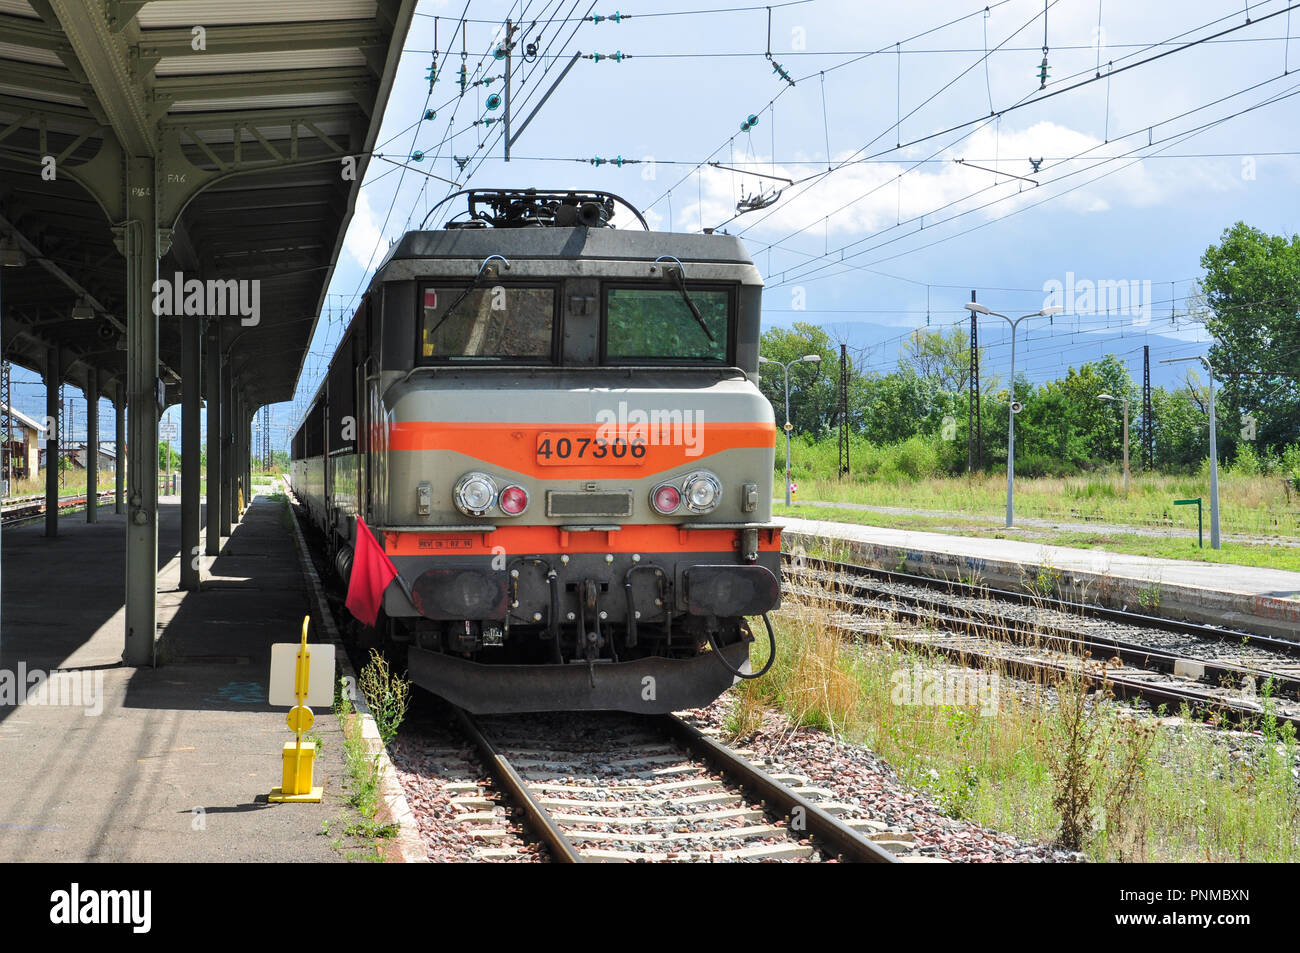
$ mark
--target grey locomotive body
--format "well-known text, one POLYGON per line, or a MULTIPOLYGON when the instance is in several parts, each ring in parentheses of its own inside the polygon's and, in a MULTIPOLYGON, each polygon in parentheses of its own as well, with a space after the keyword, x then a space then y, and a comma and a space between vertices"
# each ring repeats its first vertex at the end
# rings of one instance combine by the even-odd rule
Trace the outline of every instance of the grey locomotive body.
POLYGON ((771 406, 756 388, 761 279, 738 239, 726 236, 673 234, 605 228, 613 202, 601 193, 488 193, 500 214, 492 225, 407 233, 378 269, 293 442, 290 482, 345 582, 350 575, 360 515, 401 577, 385 590, 378 634, 404 647, 413 681, 475 712, 592 708, 658 712, 707 703, 748 670, 749 617, 762 616, 779 603, 779 529, 770 521, 775 431, 771 406))

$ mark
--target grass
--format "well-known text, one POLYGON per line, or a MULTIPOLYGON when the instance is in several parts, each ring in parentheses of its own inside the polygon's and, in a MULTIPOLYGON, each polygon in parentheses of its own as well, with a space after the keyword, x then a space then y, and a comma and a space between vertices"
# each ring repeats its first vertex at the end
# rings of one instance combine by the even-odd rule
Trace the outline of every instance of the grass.
MULTIPOLYGON (((36 495, 44 495, 46 488, 45 484, 46 474, 42 469, 38 475, 19 481, 14 481, 10 488, 9 495, 13 497, 36 495)), ((86 472, 79 470, 69 470, 60 474, 59 496, 68 496, 84 493, 87 487, 86 472)), ((114 475, 111 470, 104 470, 99 473, 98 486, 101 492, 113 488, 114 475)))
POLYGON ((1195 538, 1136 534, 1099 529, 1088 531, 1022 525, 1011 529, 992 523, 940 516, 917 516, 816 506, 805 503, 788 508, 780 504, 773 508, 774 515, 885 527, 929 530, 983 538, 1012 539, 1045 544, 1171 559, 1263 567, 1300 572, 1300 547, 1266 543, 1223 542, 1220 550, 1209 549, 1207 530, 1205 548, 1199 548, 1195 538))
MULTIPOLYGON (((741 737, 758 725, 764 709, 778 709, 798 724, 821 728, 849 741, 865 744, 893 765, 904 780, 931 793, 946 812, 1031 841, 1061 842, 1066 813, 1071 814, 1085 855, 1097 861, 1300 861, 1300 800, 1293 771, 1297 755, 1294 730, 1280 727, 1266 712, 1254 725, 1254 738, 1212 731, 1188 722, 1177 728, 1137 719, 1110 698, 1088 695, 1073 709, 1058 703, 1062 686, 1000 680, 995 715, 984 717, 979 705, 899 704, 898 681, 917 666, 930 672, 948 664, 907 649, 902 642, 875 644, 848 642, 825 623, 825 605, 789 600, 777 619, 779 655, 767 677, 738 685, 727 727, 741 737)), ((755 666, 765 662, 766 646, 761 639, 754 649, 755 666)), ((891 622, 883 617, 884 635, 889 637, 891 622)))
MULTIPOLYGON (((1094 522, 1151 528, 1196 530, 1195 506, 1173 506, 1174 499, 1203 498, 1208 537, 1209 505, 1208 475, 1132 474, 1129 493, 1125 494, 1120 474, 1102 473, 1081 477, 1016 478, 1016 512, 1019 516, 1052 520, 1065 523, 1094 522)), ((831 479, 801 478, 796 474, 798 500, 845 502, 929 511, 926 515, 941 516, 948 514, 995 517, 1005 512, 1006 482, 1004 474, 871 480, 855 475, 842 482, 831 479)), ((1223 532, 1265 537, 1300 537, 1300 491, 1288 487, 1282 476, 1254 476, 1229 472, 1220 473, 1220 515, 1223 532)), ((783 485, 783 475, 776 474, 776 496, 783 485)))

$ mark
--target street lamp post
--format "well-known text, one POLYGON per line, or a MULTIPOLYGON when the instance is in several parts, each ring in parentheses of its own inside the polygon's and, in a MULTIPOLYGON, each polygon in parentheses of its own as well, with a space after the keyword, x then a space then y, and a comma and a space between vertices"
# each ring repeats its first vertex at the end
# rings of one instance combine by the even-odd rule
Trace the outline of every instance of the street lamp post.
POLYGON ((1014 396, 1015 374, 1014 376, 1016 332, 1019 323, 1028 318, 1059 314, 1063 309, 1058 306, 1049 306, 1031 314, 1027 314, 1015 319, 989 310, 986 306, 975 302, 966 302, 964 307, 973 313, 1004 318, 1011 326, 1011 373, 1009 389, 1009 420, 1007 476, 1006 527, 1012 528, 1014 519, 1014 465, 1015 437, 1014 418, 1020 407, 1014 396))
POLYGON ((1191 357, 1167 359, 1160 363, 1172 363, 1193 360, 1199 360, 1206 369, 1209 375, 1208 415, 1209 419, 1210 500, 1211 544, 1212 549, 1220 549, 1219 498, 1218 486, 1217 439, 1214 388, 1214 369, 1208 358, 1199 355, 1191 357))
POLYGON ((786 507, 791 505, 791 434, 793 427, 790 421, 789 398, 789 370, 794 363, 807 362, 817 363, 821 361, 821 357, 816 354, 808 354, 784 364, 780 362, 760 356, 758 360, 760 364, 776 364, 784 369, 784 395, 785 417, 784 429, 786 437, 785 502, 786 507))
MULTIPOLYGON (((1123 482, 1125 495, 1129 492, 1130 469, 1129 462, 1129 399, 1125 396, 1122 401, 1123 407, 1123 482)), ((1098 399, 1113 402, 1118 399, 1105 393, 1098 395, 1098 399)))

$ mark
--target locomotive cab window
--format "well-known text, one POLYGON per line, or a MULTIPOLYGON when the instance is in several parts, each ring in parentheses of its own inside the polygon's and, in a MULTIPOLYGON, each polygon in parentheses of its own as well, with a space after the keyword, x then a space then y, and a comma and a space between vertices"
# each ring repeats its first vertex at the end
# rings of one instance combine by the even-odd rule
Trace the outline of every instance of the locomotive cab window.
POLYGON ((492 285, 478 288, 462 286, 425 287, 422 292, 419 350, 422 361, 431 362, 547 361, 552 357, 555 310, 555 290, 550 287, 522 287, 514 285, 492 285))
POLYGON ((658 285, 651 287, 612 287, 605 291, 605 359, 610 362, 634 361, 638 362, 725 363, 729 360, 733 293, 727 288, 688 287, 685 295, 681 289, 658 285))

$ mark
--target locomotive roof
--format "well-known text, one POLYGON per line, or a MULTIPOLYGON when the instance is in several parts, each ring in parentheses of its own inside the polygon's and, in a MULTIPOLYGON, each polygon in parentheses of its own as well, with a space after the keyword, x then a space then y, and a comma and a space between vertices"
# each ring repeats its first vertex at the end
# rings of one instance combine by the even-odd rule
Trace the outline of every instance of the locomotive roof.
POLYGON ((753 264, 739 237, 729 235, 663 232, 602 227, 539 227, 535 228, 474 228, 407 232, 390 250, 380 269, 395 260, 432 258, 481 259, 494 254, 533 259, 589 259, 651 261, 668 254, 684 262, 701 262, 753 264))

